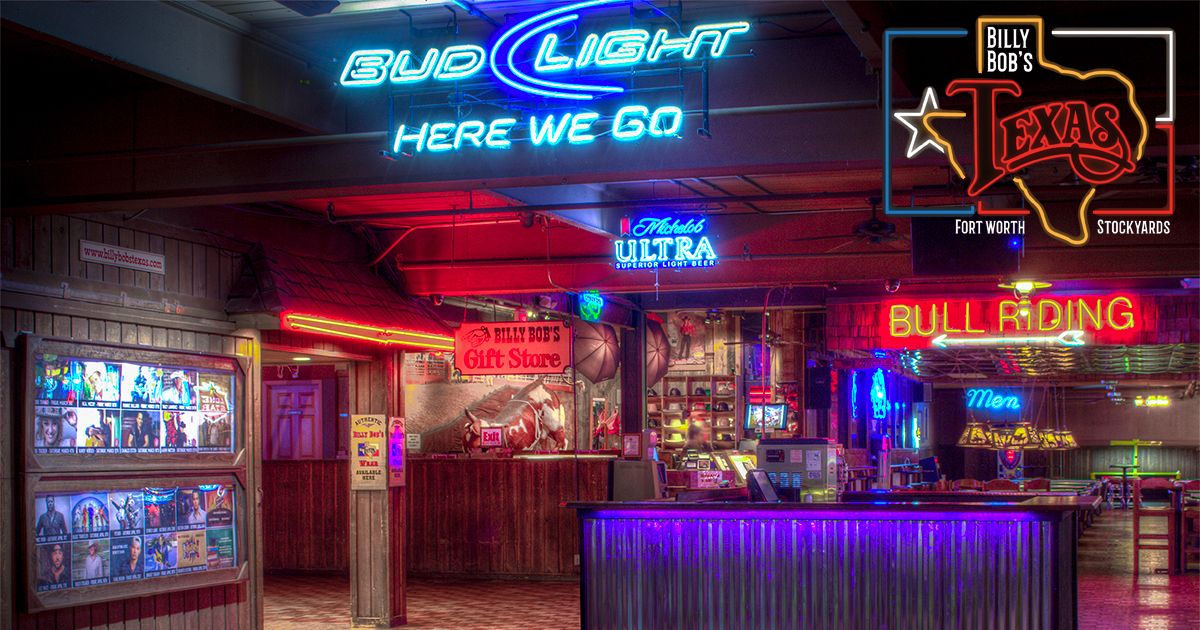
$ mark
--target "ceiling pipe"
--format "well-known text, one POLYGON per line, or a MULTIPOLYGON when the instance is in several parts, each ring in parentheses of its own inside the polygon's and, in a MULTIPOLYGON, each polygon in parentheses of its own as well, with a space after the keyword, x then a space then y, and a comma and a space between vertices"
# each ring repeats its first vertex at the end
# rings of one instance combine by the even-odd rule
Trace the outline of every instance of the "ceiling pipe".
MULTIPOLYGON (((421 261, 399 264, 399 271, 414 271, 500 267, 527 267, 605 264, 612 264, 612 256, 598 255, 551 258, 519 258, 421 261)), ((880 250, 873 251, 748 254, 723 258, 722 262, 747 262, 816 259, 904 257, 911 255, 911 250, 880 250)), ((1147 246, 1135 245, 1088 245, 1089 252, 1143 250, 1147 246)), ((1152 248, 1156 251, 1173 250, 1195 252, 1197 243, 1156 245, 1152 248)), ((1026 247, 1027 252, 1045 253, 1075 251, 1073 247, 1043 246, 1026 247)), ((1164 274, 1170 276, 1177 274, 1164 274)))
POLYGON ((406 230, 390 244, 386 249, 370 262, 368 266, 374 266, 382 261, 408 236, 416 230, 483 226, 505 224, 520 223, 521 219, 512 219, 480 220, 473 221, 433 223, 401 228, 406 230))

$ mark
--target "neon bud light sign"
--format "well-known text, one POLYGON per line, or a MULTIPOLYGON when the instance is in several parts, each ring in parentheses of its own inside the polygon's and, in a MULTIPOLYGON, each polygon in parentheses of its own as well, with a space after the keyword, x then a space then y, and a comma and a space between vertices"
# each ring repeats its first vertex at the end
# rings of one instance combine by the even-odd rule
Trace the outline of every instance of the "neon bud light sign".
POLYGON ((633 222, 626 216, 621 224, 622 239, 615 241, 615 257, 614 268, 619 269, 644 269, 709 267, 717 265, 718 258, 706 233, 707 219, 703 217, 684 218, 668 217, 642 217, 633 222))
MULTIPOLYGON (((500 30, 489 47, 470 43, 423 50, 380 48, 361 49, 349 54, 339 84, 349 88, 400 87, 444 83, 468 81, 486 73, 504 89, 529 99, 551 99, 572 102, 588 102, 624 94, 628 88, 602 79, 632 68, 641 69, 704 58, 715 59, 724 56, 733 37, 749 32, 748 21, 702 22, 688 30, 625 28, 591 32, 580 19, 589 12, 626 7, 631 0, 589 0, 547 10, 500 30)), ((619 142, 678 137, 685 116, 679 106, 626 103, 616 111, 598 112, 591 109, 533 116, 521 125, 515 117, 435 121, 406 121, 396 129, 392 153, 405 154, 454 152, 464 149, 510 149, 513 140, 528 140, 537 146, 590 144, 607 135, 619 142)))

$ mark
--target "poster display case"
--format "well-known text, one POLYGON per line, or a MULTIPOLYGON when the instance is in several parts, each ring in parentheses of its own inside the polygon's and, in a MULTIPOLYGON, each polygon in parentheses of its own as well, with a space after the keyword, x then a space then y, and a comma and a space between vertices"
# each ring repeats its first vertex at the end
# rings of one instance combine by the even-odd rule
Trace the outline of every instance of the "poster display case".
POLYGON ((245 372, 235 358, 39 339, 27 340, 23 373, 25 411, 21 425, 26 470, 33 472, 139 470, 156 468, 179 469, 207 469, 243 466, 244 453, 242 396, 245 372))
POLYGON ((95 477, 59 479, 44 475, 28 475, 25 481, 22 529, 25 587, 29 611, 132 598, 160 592, 237 582, 247 577, 248 564, 242 550, 245 539, 245 489, 235 474, 186 474, 177 476, 95 477))
POLYGON ((48 339, 23 336, 18 375, 21 397, 15 419, 21 457, 17 524, 18 584, 24 586, 26 611, 33 612, 238 582, 248 579, 248 562, 243 550, 246 540, 246 364, 238 357, 48 339))

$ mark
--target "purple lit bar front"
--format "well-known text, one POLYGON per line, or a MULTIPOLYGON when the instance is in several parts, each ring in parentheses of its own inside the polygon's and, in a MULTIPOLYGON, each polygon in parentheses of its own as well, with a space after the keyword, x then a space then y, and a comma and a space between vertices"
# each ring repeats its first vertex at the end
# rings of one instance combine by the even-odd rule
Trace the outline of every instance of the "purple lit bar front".
POLYGON ((633 504, 576 504, 581 519, 582 611, 584 628, 898 628, 1074 628, 1076 623, 1074 514, 1048 505, 1002 506, 915 504, 897 505, 633 504))

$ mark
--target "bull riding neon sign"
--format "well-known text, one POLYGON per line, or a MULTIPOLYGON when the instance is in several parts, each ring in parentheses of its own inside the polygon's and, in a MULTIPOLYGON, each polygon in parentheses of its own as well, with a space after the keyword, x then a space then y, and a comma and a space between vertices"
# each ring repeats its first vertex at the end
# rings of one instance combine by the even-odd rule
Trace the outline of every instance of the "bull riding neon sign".
MULTIPOLYGON (((675 62, 722 58, 733 37, 749 32, 750 24, 744 21, 702 23, 676 36, 666 29, 625 28, 579 35, 572 44, 563 41, 579 30, 582 13, 629 4, 629 0, 590 0, 543 11, 510 27, 502 28, 489 47, 467 44, 418 51, 371 48, 354 51, 347 59, 339 81, 342 86, 356 88, 388 86, 397 87, 468 81, 486 72, 497 82, 522 97, 588 103, 628 92, 625 86, 596 80, 596 75, 675 62)), ((534 146, 587 145, 606 135, 619 142, 680 137, 685 115, 680 106, 630 103, 606 115, 589 109, 532 116, 522 125, 515 117, 503 116, 488 120, 474 118, 427 122, 403 122, 397 128, 391 144, 393 154, 443 153, 469 149, 510 149, 519 129, 534 146)))
MULTIPOLYGON (((1048 41, 1041 17, 980 17, 975 25, 974 53, 977 76, 951 78, 943 90, 925 87, 918 109, 892 112, 891 94, 893 44, 902 40, 907 49, 968 36, 967 29, 887 29, 884 38, 884 201, 892 199, 892 134, 897 124, 907 142, 906 159, 912 159, 928 150, 942 154, 954 176, 966 183, 970 204, 962 207, 895 207, 885 201, 885 214, 916 216, 983 216, 1035 214, 1047 235, 1075 247, 1090 241, 1089 216, 1169 216, 1174 213, 1175 195, 1175 35, 1173 29, 1136 29, 1054 28, 1048 41), (1132 40, 1164 40, 1166 51, 1163 69, 1167 76, 1166 111, 1149 123, 1133 81, 1125 74, 1111 67, 1080 71, 1050 61, 1045 44, 1067 45, 1064 40, 1081 38, 1122 39, 1128 46, 1132 40), (1131 207, 1094 203, 1105 186, 1136 174, 1150 142, 1166 146, 1166 178, 1158 207, 1131 207), (982 198, 1001 182, 1011 182, 1022 201, 1022 207, 985 207, 982 198), (1044 99, 1034 96, 1056 81, 1063 85, 1062 94, 1107 90, 1114 94, 1095 97, 1044 99), (1057 194, 1074 193, 1059 210, 1033 185, 1038 178, 1057 194), (1054 169, 1059 162, 1077 177, 1077 185, 1065 187, 1054 169), (958 108, 939 106, 938 96, 957 100, 958 108), (963 166, 964 158, 974 165, 970 174, 963 166), (925 45, 911 40, 934 40, 925 45)), ((1096 220, 1096 232, 1119 234, 1169 234, 1167 221, 1096 220)))
POLYGON ((623 238, 614 242, 615 256, 614 267, 619 270, 630 269, 686 268, 716 266, 718 258, 707 234, 707 219, 703 217, 684 218, 666 217, 642 217, 633 222, 627 217, 621 220, 621 233, 623 238))

